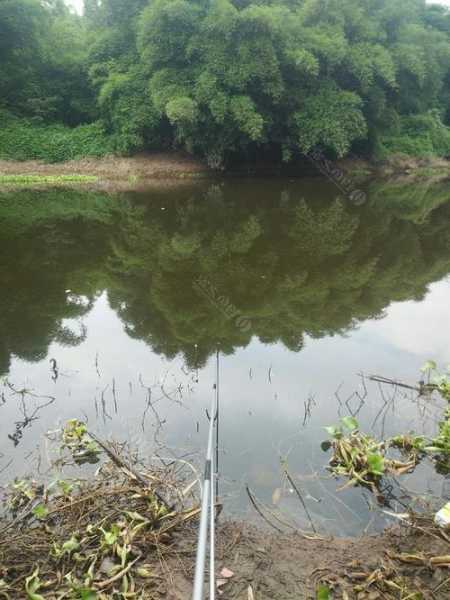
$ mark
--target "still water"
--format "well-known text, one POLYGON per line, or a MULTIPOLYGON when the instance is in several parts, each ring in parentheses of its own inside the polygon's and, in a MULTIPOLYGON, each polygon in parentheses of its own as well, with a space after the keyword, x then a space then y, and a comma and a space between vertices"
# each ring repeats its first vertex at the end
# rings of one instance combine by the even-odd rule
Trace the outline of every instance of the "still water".
MULTIPOLYGON (((309 526, 296 496, 283 479, 280 460, 287 460, 289 471, 302 491, 318 528, 331 533, 345 535, 377 530, 387 522, 368 493, 354 488, 336 492, 337 483, 325 471, 329 456, 319 445, 327 437, 324 428, 346 415, 355 414, 364 430, 383 436, 413 430, 433 432, 440 413, 439 399, 429 400, 363 380, 359 374, 377 374, 413 383, 420 379, 420 368, 428 358, 444 366, 450 363, 450 227, 450 185, 406 187, 371 183, 365 204, 359 207, 341 198, 332 184, 317 178, 309 180, 234 180, 189 184, 177 189, 113 195, 75 191, 16 192, 0 195, 0 401, 0 479, 46 471, 49 451, 43 435, 73 417, 87 420, 90 428, 103 436, 129 441, 145 456, 181 457, 199 466, 205 447, 208 422, 205 413, 211 402, 219 349, 221 416, 220 460, 221 490, 227 515, 256 518, 245 489, 248 484, 258 498, 302 527, 309 526)), ((447 481, 424 463, 411 475, 402 478, 402 493, 446 495, 447 481)))

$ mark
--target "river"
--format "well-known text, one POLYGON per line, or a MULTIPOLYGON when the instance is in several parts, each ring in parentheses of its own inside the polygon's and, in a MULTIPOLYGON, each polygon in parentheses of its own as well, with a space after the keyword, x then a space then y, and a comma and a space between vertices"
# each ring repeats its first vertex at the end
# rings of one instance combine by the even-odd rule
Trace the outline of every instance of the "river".
MULTIPOLYGON (((372 373, 415 384, 421 378, 420 368, 430 358, 445 368, 450 362, 450 185, 397 185, 374 182, 368 186, 365 203, 354 205, 328 180, 315 178, 299 180, 265 179, 201 181, 154 191, 114 194, 68 190, 22 191, 0 194, 0 419, 0 479, 47 473, 50 450, 44 433, 56 430, 69 418, 83 419, 97 434, 129 442, 143 457, 182 458, 200 467, 209 425, 205 413, 211 402, 218 359, 220 372, 220 486, 227 515, 256 518, 245 491, 247 484, 259 499, 305 528, 309 526, 294 490, 283 478, 282 464, 287 464, 320 530, 344 536, 379 530, 389 519, 360 488, 336 491, 337 483, 325 471, 330 456, 320 448, 327 435, 324 428, 347 415, 355 416, 364 430, 381 437, 411 430, 426 433, 435 429, 441 404, 398 389, 368 381, 372 373)), ((424 463, 414 473, 402 478, 402 492, 446 494, 447 480, 424 463)))

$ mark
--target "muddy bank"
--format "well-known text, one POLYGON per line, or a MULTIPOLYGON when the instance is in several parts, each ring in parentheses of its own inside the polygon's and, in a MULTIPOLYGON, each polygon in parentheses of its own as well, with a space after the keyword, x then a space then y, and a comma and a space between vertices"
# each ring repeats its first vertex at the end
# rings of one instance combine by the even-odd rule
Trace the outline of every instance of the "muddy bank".
MULTIPOLYGON (((47 434, 59 453, 53 464, 52 481, 16 480, 3 489, 0 523, 0 596, 9 600, 55 600, 65 598, 76 600, 114 600, 122 598, 189 600, 192 594, 199 521, 199 478, 185 460, 146 465, 124 444, 100 440, 80 421, 73 419, 61 430, 47 434), (99 463, 96 474, 84 479, 66 478, 64 469, 99 463)), ((337 598, 363 600, 448 599, 450 592, 450 537, 434 525, 431 518, 411 513, 397 517, 400 525, 379 535, 346 540, 297 530, 289 534, 263 530, 247 523, 218 520, 216 552, 217 591, 224 600, 305 600, 337 598)))
MULTIPOLYGON (((183 154, 164 154, 144 154, 131 157, 107 157, 99 159, 91 158, 61 163, 48 164, 37 161, 31 161, 21 162, 0 160, 0 187, 8 187, 8 183, 2 183, 1 176, 36 176, 42 178, 42 185, 47 185, 46 178, 61 178, 60 183, 55 179, 51 179, 51 186, 60 185, 66 187, 79 187, 109 191, 123 191, 145 189, 153 186, 164 187, 181 184, 185 181, 211 176, 211 171, 202 163, 193 158, 183 154), (74 177, 74 181, 69 181, 67 177, 74 177), (75 180, 78 175, 79 181, 75 180)), ((30 187, 39 187, 37 181, 33 181, 30 187)), ((21 184, 19 180, 13 184, 15 188, 21 184)), ((30 188, 25 177, 23 184, 30 188)))
MULTIPOLYGON (((50 164, 34 161, 21 162, 0 160, 0 188, 35 187, 71 187, 109 191, 137 191, 154 187, 160 188, 165 187, 179 186, 196 179, 213 178, 218 173, 208 168, 206 164, 186 154, 176 153, 148 153, 129 157, 88 158, 81 160, 50 164)), ((308 159, 304 158, 295 164, 283 165, 262 161, 252 164, 235 164, 222 174, 239 177, 260 176, 272 177, 283 176, 297 178, 314 175, 324 175, 339 183, 342 178, 354 185, 363 184, 374 178, 388 182, 403 183, 412 183, 425 180, 433 182, 439 182, 450 178, 450 162, 444 159, 395 156, 381 163, 372 162, 359 158, 348 158, 336 161, 318 159, 316 155, 308 159)))
MULTIPOLYGON (((225 600, 314 600, 318 598, 353 600, 432 600, 450 598, 449 562, 450 543, 441 537, 437 529, 394 528, 381 535, 356 538, 308 539, 297 533, 286 535, 268 532, 245 523, 229 521, 218 525, 216 553, 216 574, 219 597, 225 600), (318 596, 319 590, 329 595, 318 596)), ((83 512, 92 511, 92 502, 84 506, 75 500, 69 510, 76 512, 78 526, 66 540, 49 544, 48 530, 57 527, 65 529, 68 513, 61 511, 59 519, 34 529, 34 547, 30 545, 29 531, 17 527, 2 535, 0 546, 0 597, 22 600, 30 577, 37 572, 34 578, 39 600, 55 600, 62 597, 106 600, 129 597, 159 600, 190 600, 192 596, 198 526, 198 519, 179 520, 172 529, 162 526, 162 532, 145 530, 131 539, 127 551, 127 562, 122 562, 123 540, 111 541, 96 549, 92 544, 89 555, 88 535, 82 536, 83 512), (85 596, 67 595, 72 585, 84 592, 85 596), (124 587, 130 589, 137 596, 121 596, 124 587), (79 577, 79 569, 84 563, 85 577, 79 577), (71 586, 67 585, 67 573, 71 573, 71 586), (28 560, 19 553, 27 550, 28 560), (26 572, 19 574, 25 564, 26 572), (88 549, 83 553, 83 544, 88 549)), ((133 525, 136 531, 149 515, 141 508, 142 520, 125 517, 123 502, 118 501, 117 527, 130 527, 120 531, 117 535, 129 535, 133 525)), ((116 530, 111 526, 112 505, 108 511, 93 514, 91 529, 99 522, 107 535, 116 536, 116 530)), ((136 508, 135 500, 127 513, 136 508)))
MULTIPOLYGON (((429 557, 444 554, 450 550, 449 543, 439 538, 435 530, 393 529, 377 536, 370 536, 353 539, 329 539, 317 540, 307 539, 297 534, 268 534, 244 524, 228 523, 221 527, 218 534, 218 577, 224 568, 234 573, 221 588, 224 600, 236 598, 248 600, 250 587, 254 598, 260 600, 284 600, 315 599, 319 588, 329 589, 330 598, 345 598, 363 600, 421 598, 449 598, 448 566, 438 567, 429 565, 429 557)), ((178 581, 174 597, 178 600, 188 600, 192 571, 188 562, 186 576, 178 581)))

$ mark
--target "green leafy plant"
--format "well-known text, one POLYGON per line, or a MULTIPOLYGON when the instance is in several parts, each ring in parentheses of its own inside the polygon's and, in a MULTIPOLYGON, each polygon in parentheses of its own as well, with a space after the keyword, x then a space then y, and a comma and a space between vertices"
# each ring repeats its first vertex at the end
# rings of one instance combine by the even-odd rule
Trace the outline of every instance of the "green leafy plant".
POLYGON ((35 482, 23 479, 16 479, 13 483, 8 486, 8 491, 7 495, 8 501, 8 507, 11 511, 16 512, 28 505, 32 501, 36 499, 39 492, 39 489, 35 482))
POLYGON ((330 470, 337 476, 343 476, 349 479, 347 485, 362 485, 376 491, 383 476, 389 474, 400 474, 411 471, 416 466, 416 456, 410 456, 408 462, 400 462, 386 456, 386 442, 379 442, 372 437, 360 432, 357 420, 352 417, 346 417, 340 420, 340 425, 325 428, 332 438, 323 448, 333 450, 333 455, 330 461, 330 470))
POLYGON ((428 382, 424 385, 425 389, 433 391, 435 390, 439 392, 444 399, 450 401, 450 367, 447 368, 446 372, 441 372, 438 368, 436 362, 432 361, 428 361, 421 369, 422 373, 426 374, 428 378, 428 382))
POLYGON ((82 184, 85 183, 95 183, 98 178, 94 176, 80 175, 0 175, 0 184, 9 187, 25 187, 33 185, 51 186, 53 187, 76 183, 82 184))
POLYGON ((331 590, 328 586, 323 584, 319 584, 316 591, 316 600, 332 600, 333 596, 331 590))
POLYGON ((74 551, 75 552, 80 548, 80 544, 76 536, 72 535, 70 539, 61 544, 54 543, 51 551, 52 555, 57 559, 59 559, 67 555, 71 555, 74 551))
POLYGON ((443 420, 439 422, 439 427, 438 434, 432 439, 430 444, 424 449, 435 457, 437 464, 437 469, 442 472, 446 473, 450 471, 450 409, 446 410, 443 420))
POLYGON ((65 426, 62 433, 62 439, 63 447, 67 448, 71 453, 74 460, 77 464, 92 463, 96 463, 99 459, 99 455, 101 451, 95 441, 89 436, 86 425, 77 419, 71 419, 65 426))
POLYGON ((48 509, 45 505, 41 504, 37 504, 39 505, 35 506, 32 512, 35 517, 40 520, 45 520, 48 514, 48 509))

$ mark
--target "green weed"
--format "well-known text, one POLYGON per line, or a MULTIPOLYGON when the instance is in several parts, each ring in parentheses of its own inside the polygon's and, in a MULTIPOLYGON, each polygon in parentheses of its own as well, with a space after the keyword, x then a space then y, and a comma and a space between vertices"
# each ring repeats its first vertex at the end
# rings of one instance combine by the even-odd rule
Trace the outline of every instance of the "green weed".
POLYGON ((19 187, 31 185, 52 185, 50 186, 61 185, 71 183, 94 183, 99 179, 95 176, 81 175, 2 175, 0 173, 0 185, 19 187))

